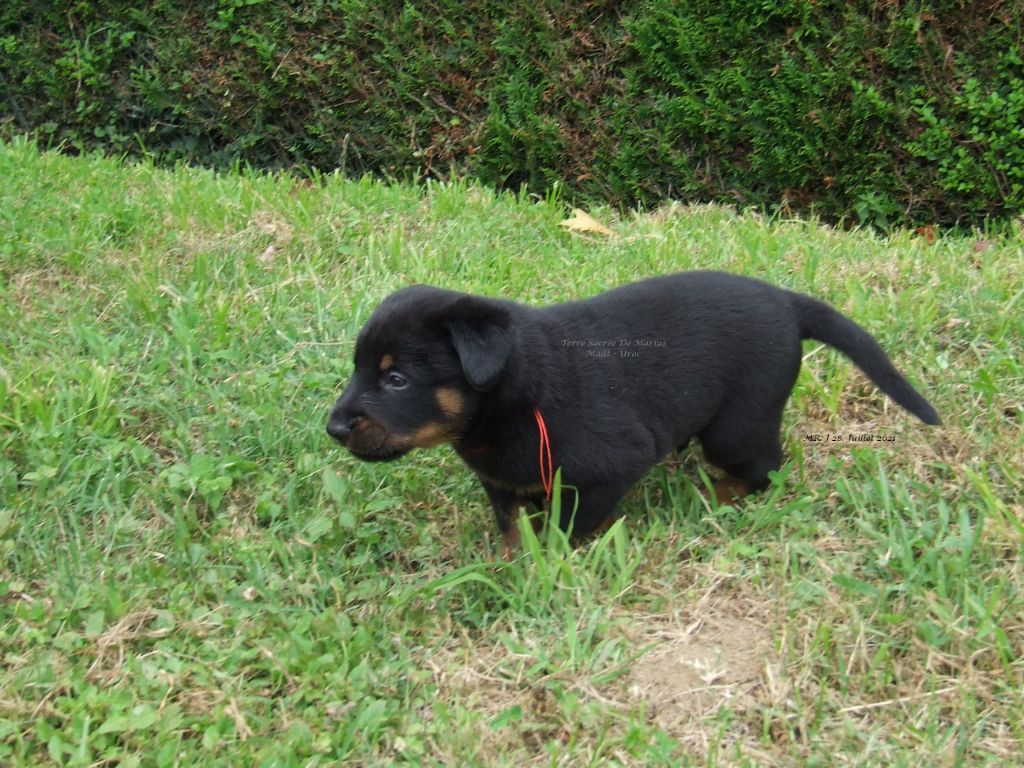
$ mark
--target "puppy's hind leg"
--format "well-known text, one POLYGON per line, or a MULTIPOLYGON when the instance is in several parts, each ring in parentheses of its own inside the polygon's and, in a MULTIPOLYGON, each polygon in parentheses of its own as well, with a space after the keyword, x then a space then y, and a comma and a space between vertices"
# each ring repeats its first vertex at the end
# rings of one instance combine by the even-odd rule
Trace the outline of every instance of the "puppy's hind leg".
POLYGON ((714 501, 719 505, 733 505, 744 498, 752 492, 752 490, 748 483, 730 474, 724 474, 715 481, 713 485, 714 501))
POLYGON ((749 421, 729 416, 717 419, 699 435, 706 457, 711 463, 725 471, 726 475, 715 483, 715 492, 719 504, 730 504, 752 493, 764 490, 769 484, 769 473, 779 469, 784 458, 779 435, 781 416, 781 409, 779 413, 749 421))

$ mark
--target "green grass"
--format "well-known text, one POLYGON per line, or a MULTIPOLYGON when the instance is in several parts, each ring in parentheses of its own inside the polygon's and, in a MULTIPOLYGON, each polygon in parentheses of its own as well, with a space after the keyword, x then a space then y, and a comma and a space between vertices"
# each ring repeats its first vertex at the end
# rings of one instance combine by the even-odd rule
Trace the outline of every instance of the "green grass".
POLYGON ((616 231, 612 239, 581 238, 558 227, 567 212, 559 201, 500 195, 460 182, 417 189, 365 181, 160 170, 90 157, 66 158, 19 143, 0 145, 0 721, 1 765, 823 765, 1016 765, 1024 744, 1024 469, 1024 290, 1020 233, 939 238, 840 232, 806 221, 769 221, 717 207, 669 206, 645 215, 593 212, 616 231), (776 487, 743 505, 714 509, 699 490, 706 479, 696 451, 659 466, 626 498, 627 519, 577 552, 556 531, 524 532, 523 556, 511 564, 497 562, 495 529, 481 489, 449 449, 422 452, 387 466, 360 464, 331 444, 322 427, 349 370, 354 335, 379 298, 413 280, 543 304, 585 295, 643 276, 699 266, 743 272, 826 298, 870 328, 942 413, 944 428, 926 429, 882 397, 844 360, 811 344, 785 423, 788 462, 776 487), (854 432, 885 438, 873 445, 810 441, 854 432))

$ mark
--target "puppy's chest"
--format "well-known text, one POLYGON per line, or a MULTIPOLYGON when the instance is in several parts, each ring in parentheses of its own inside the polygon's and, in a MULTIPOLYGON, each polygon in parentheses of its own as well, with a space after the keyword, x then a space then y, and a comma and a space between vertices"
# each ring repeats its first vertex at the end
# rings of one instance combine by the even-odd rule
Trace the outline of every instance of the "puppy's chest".
POLYGON ((544 489, 541 479, 541 470, 537 445, 530 451, 525 447, 521 450, 509 450, 503 447, 488 446, 474 451, 459 451, 460 455, 468 466, 473 470, 481 481, 498 488, 524 496, 531 496, 543 493, 544 489))

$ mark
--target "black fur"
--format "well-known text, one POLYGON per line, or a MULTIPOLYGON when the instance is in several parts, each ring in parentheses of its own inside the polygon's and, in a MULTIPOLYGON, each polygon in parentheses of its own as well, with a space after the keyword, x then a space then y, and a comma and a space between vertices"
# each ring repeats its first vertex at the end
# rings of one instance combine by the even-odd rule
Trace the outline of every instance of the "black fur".
POLYGON ((512 529, 516 510, 526 502, 542 507, 535 408, 547 423, 554 466, 562 468, 564 510, 572 510, 579 494, 573 531, 583 535, 608 521, 621 497, 660 459, 697 436, 708 460, 727 472, 746 492, 766 488, 769 473, 781 466, 780 422, 801 364, 801 341, 811 337, 837 348, 859 366, 887 395, 928 424, 940 424, 937 413, 897 370, 874 339, 860 327, 821 301, 744 277, 714 272, 693 272, 642 280, 585 300, 538 308, 419 285, 392 294, 376 309, 357 339, 354 377, 330 414, 327 431, 365 460, 392 460, 413 447, 448 441, 478 475, 492 503, 503 534, 512 529))

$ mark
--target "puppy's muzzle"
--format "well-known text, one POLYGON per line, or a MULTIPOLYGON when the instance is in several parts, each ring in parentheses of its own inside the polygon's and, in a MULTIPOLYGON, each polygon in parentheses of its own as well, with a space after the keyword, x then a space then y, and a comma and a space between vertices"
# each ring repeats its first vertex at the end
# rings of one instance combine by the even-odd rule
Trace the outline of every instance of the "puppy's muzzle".
POLYGON ((351 391, 351 384, 342 394, 335 403, 329 414, 326 427, 328 435, 343 445, 347 447, 352 434, 356 431, 364 417, 362 410, 356 402, 351 391))
POLYGON ((326 430, 329 435, 343 445, 347 444, 349 438, 359 422, 360 417, 343 414, 336 414, 332 413, 327 424, 326 430))

